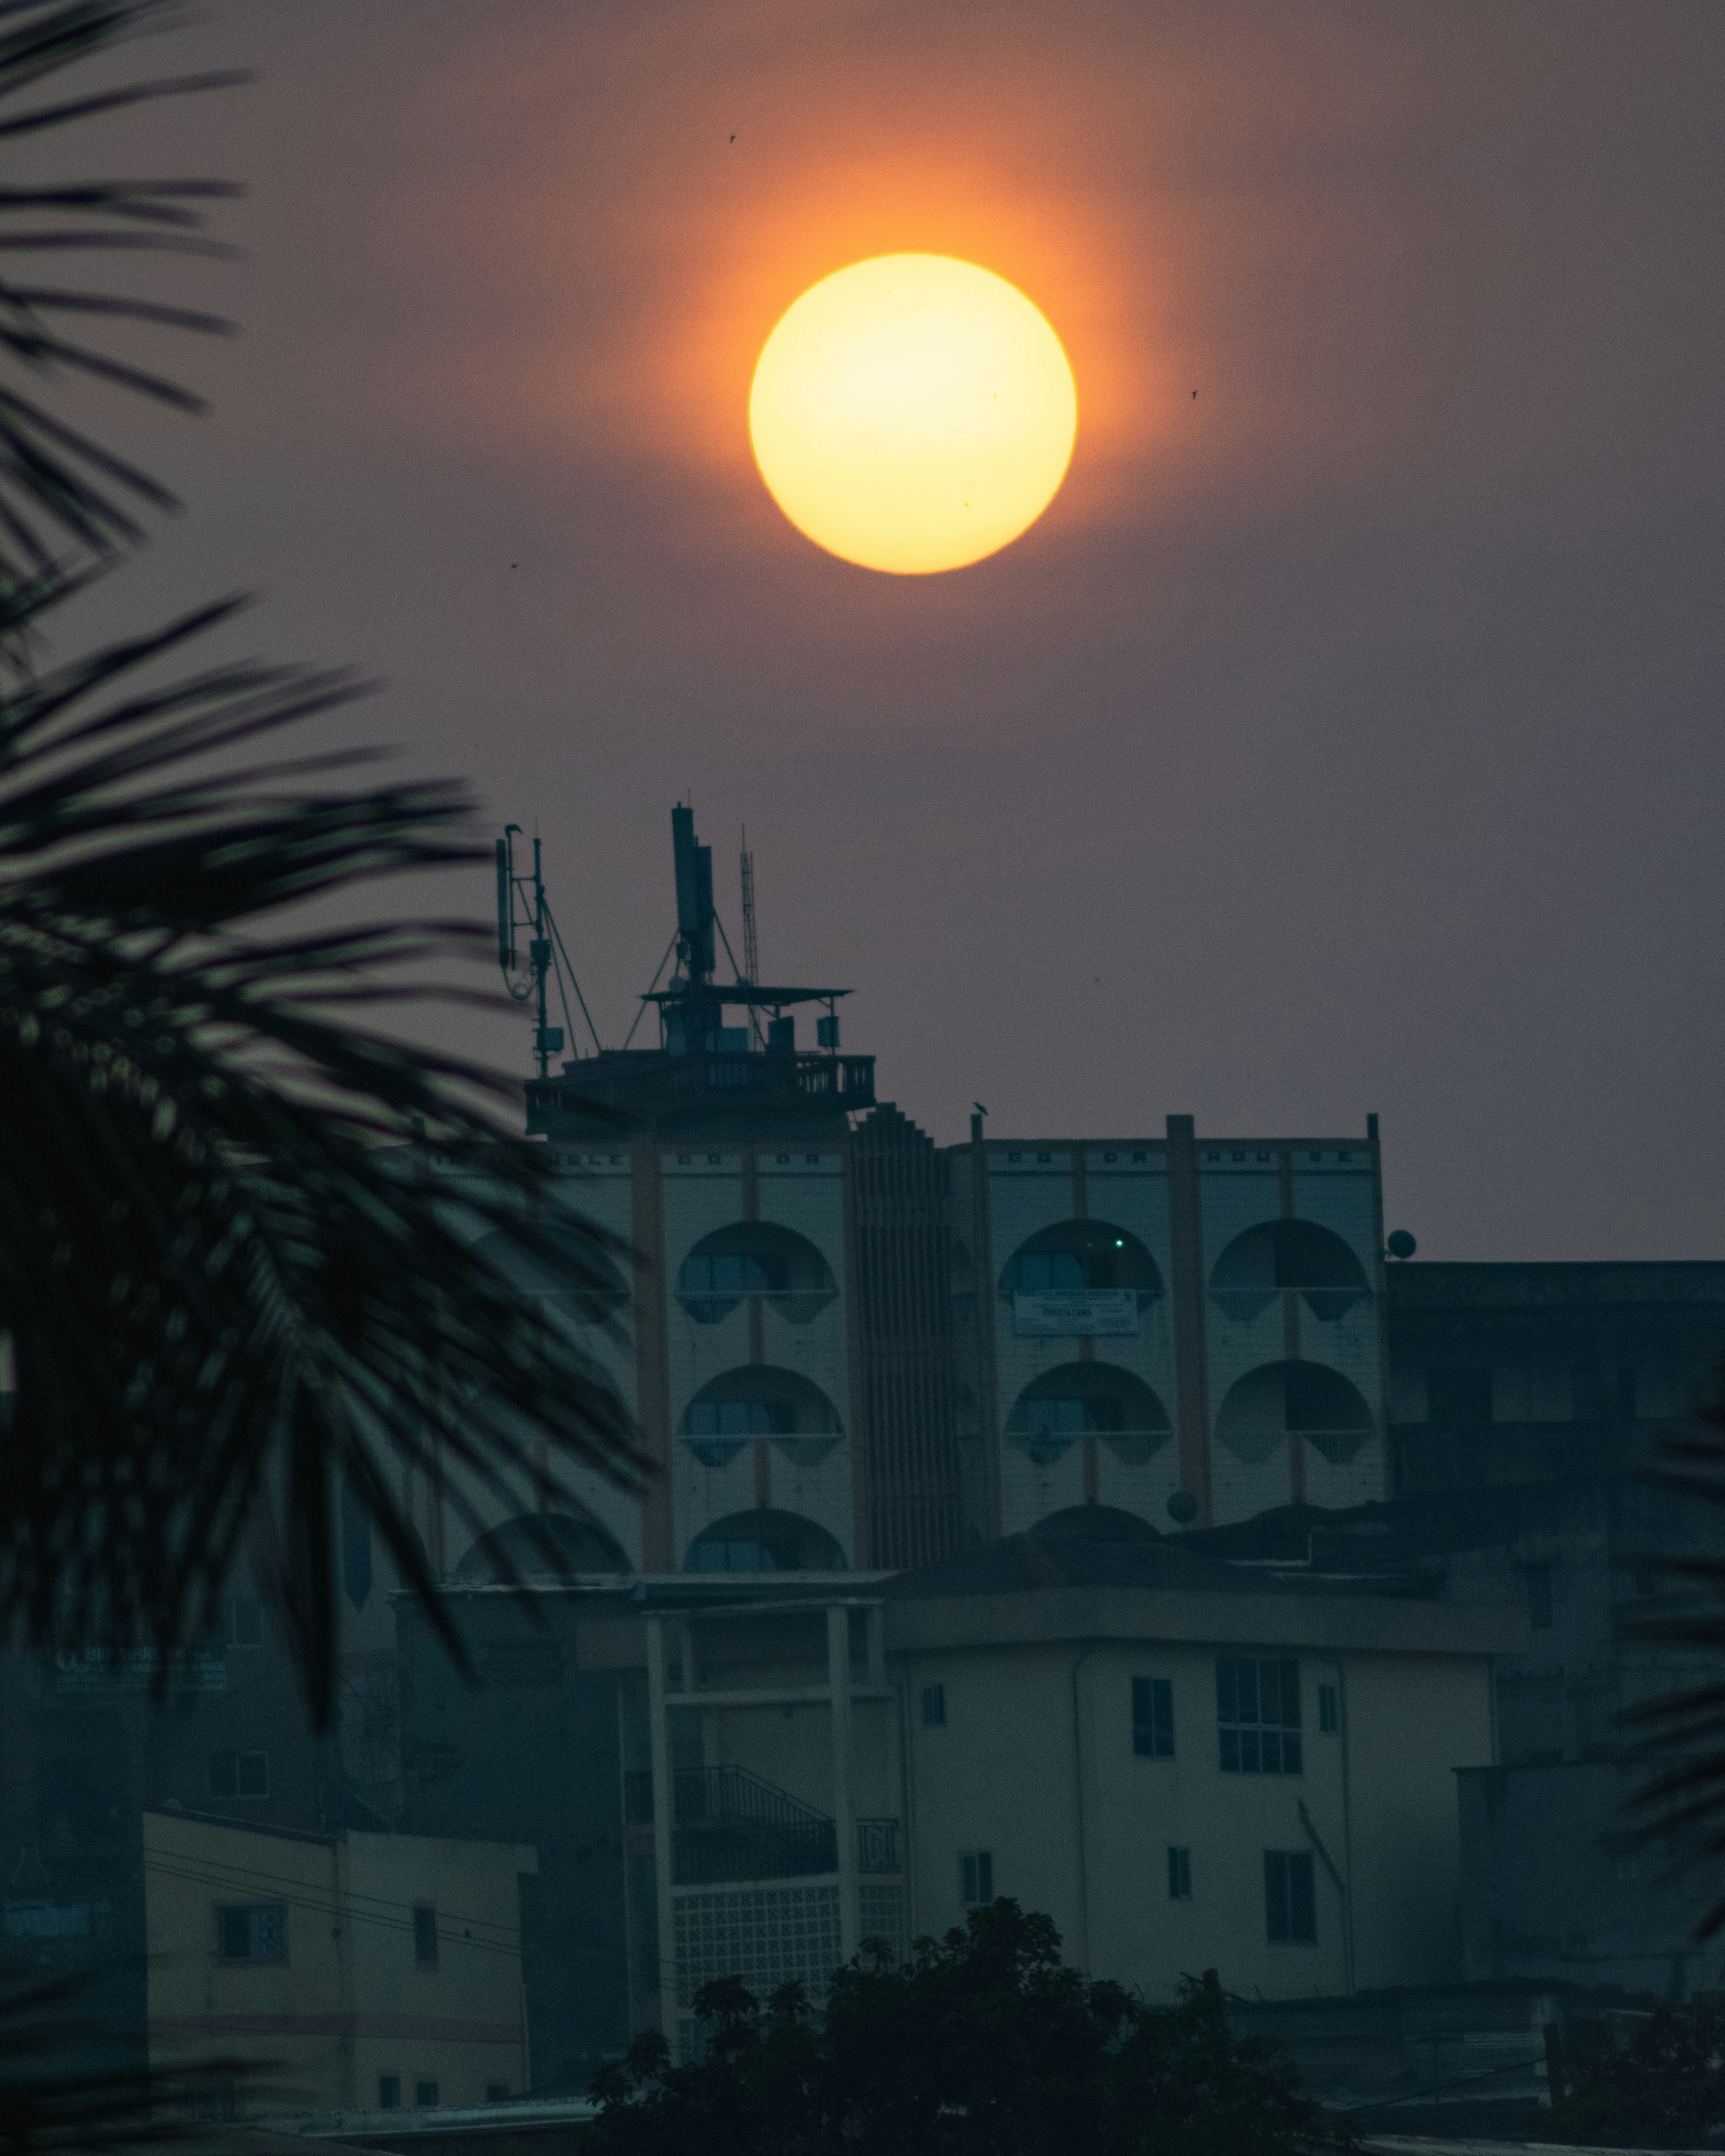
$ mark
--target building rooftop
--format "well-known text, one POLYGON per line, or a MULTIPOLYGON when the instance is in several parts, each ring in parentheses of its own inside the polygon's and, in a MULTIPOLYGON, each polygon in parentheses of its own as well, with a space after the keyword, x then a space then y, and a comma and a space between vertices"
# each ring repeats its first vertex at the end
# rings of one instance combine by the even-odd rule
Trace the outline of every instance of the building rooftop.
POLYGON ((1128 1535, 1104 1522, 1102 1532, 1031 1531, 889 1579, 883 1585, 890 1647, 896 1650, 1115 1639, 1490 1655, 1525 1652, 1528 1628, 1521 1611, 1437 1599, 1434 1583, 1417 1571, 1364 1570, 1293 1576, 1274 1566, 1225 1558, 1147 1531, 1128 1535))

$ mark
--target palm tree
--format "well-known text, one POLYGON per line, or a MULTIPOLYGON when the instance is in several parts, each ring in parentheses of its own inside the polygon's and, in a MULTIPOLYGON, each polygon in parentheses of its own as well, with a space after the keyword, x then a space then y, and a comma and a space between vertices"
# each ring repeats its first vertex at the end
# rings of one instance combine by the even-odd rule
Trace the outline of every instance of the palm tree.
MULTIPOLYGON (((389 917, 344 928, 307 927, 295 910, 401 872, 478 862, 470 797, 454 783, 356 785, 367 750, 293 757, 284 731, 355 696, 350 675, 247 663, 164 675, 234 604, 208 605, 147 634, 68 661, 43 661, 52 609, 142 537, 141 515, 171 504, 165 490, 56 409, 57 393, 85 375, 196 409, 185 390, 68 332, 71 321, 220 329, 215 320, 109 293, 0 278, 0 1398, 11 1388, 0 1460, 0 1622, 34 1645, 78 1635, 151 1643, 165 1660, 204 1625, 249 1522, 266 1495, 279 1524, 275 1595, 290 1623, 316 1719, 331 1717, 336 1656, 332 1521, 344 1486, 365 1507, 407 1581, 438 1609, 425 1558, 398 1496, 404 1469, 429 1476, 477 1527, 483 1503, 528 1512, 571 1462, 632 1481, 643 1471, 627 1415, 594 1368, 472 1251, 481 1232, 501 1228, 569 1270, 567 1217, 554 1245, 534 1224, 546 1202, 544 1156, 501 1138, 511 1089, 484 1070, 402 1045, 380 1029, 386 1008, 424 995, 434 964, 486 950, 477 927, 389 917), (485 1175, 437 1182, 426 1172, 427 1152, 482 1157, 485 1175)), ((162 0, 0 0, 0 139, 59 127, 119 105, 231 80, 208 75, 56 95, 64 71, 151 26, 162 0)), ((208 249, 204 206, 232 190, 204 182, 123 182, 0 190, 0 259, 208 249)), ((592 1233, 592 1286, 600 1286, 603 1239, 592 1233)))
MULTIPOLYGON (((1630 1840, 1664 1844, 1676 1866, 1704 1867, 1717 1878, 1725 1854, 1725 1557, 1718 1553, 1716 1536, 1687 1554, 1659 1558, 1656 1568, 1671 1589, 1660 1605, 1625 1627, 1629 1639, 1694 1656, 1696 1681, 1672 1692, 1628 1709, 1622 1719, 1630 1736, 1630 1757, 1648 1764, 1647 1778, 1630 1793, 1627 1808, 1630 1840)), ((1702 1523, 1725 1511, 1725 1403, 1717 1402, 1702 1412, 1692 1429, 1666 1440, 1646 1479, 1687 1508, 1691 1522, 1702 1523)), ((1725 1929, 1725 1892, 1720 1892, 1697 1930, 1698 1943, 1725 1929)))

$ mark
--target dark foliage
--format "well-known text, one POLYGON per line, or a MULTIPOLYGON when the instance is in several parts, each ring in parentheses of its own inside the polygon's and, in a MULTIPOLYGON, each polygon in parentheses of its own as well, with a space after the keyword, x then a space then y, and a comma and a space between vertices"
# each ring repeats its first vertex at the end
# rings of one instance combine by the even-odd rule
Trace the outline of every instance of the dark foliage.
MULTIPOLYGON (((221 611, 28 683, 0 710, 0 1322, 13 1339, 16 1395, 0 1463, 0 1609, 39 1639, 94 1630, 175 1647, 198 1630, 266 1487, 280 1524, 275 1588, 294 1625, 320 1712, 327 1713, 333 1659, 332 1517, 341 1485, 355 1489, 408 1579, 429 1592, 425 1562, 398 1496, 407 1469, 443 1481, 477 1531, 468 1488, 512 1512, 534 1511, 549 1473, 534 1448, 621 1471, 632 1460, 625 1414, 554 1325, 470 1250, 476 1229, 504 1227, 530 1245, 543 1158, 500 1142, 483 1102, 501 1084, 355 1025, 354 1009, 398 998, 388 971, 445 952, 484 952, 483 931, 402 922, 296 933, 259 926, 259 916, 402 870, 474 860, 461 792, 440 783, 362 792, 308 783, 330 760, 187 765, 270 735, 348 694, 340 680, 239 665, 148 689, 133 678, 221 611), (483 1159, 487 1176, 433 1186, 425 1147, 483 1159)), ((545 1257, 570 1270, 567 1231, 545 1257)))
MULTIPOLYGON (((640 1468, 624 1409, 557 1323, 471 1252, 479 1233, 504 1229, 579 1289, 609 1272, 599 1236, 544 1217, 543 1160, 501 1142, 513 1091, 477 1070, 403 1047, 374 1028, 385 1009, 424 994, 429 968, 489 949, 480 929, 396 918, 345 929, 284 925, 284 913, 403 871, 480 863, 465 790, 449 783, 354 787, 361 753, 286 757, 273 746, 281 731, 352 696, 347 677, 238 664, 168 680, 164 672, 228 605, 44 673, 34 665, 50 609, 139 530, 133 511, 169 499, 152 480, 54 413, 28 384, 93 375, 189 407, 178 387, 50 326, 67 316, 204 329, 219 324, 122 295, 0 280, 0 649, 13 685, 0 701, 0 1636, 154 1645, 165 1659, 205 1625, 242 1536, 261 1517, 274 1532, 273 1591, 290 1623, 320 1721, 331 1714, 335 1663, 334 1512, 351 1488, 441 1623, 425 1561, 399 1496, 410 1476, 438 1487, 475 1528, 480 1507, 532 1512, 572 1460, 630 1479, 640 1468), (430 1151, 486 1170, 434 1183, 430 1151)), ((156 19, 157 0, 0 0, 0 137, 21 136, 218 79, 198 76, 44 98, 44 85, 156 19)), ((0 189, 0 257, 202 249, 197 203, 231 191, 205 182, 131 181, 0 189)))
MULTIPOLYGON (((201 400, 181 385, 93 342, 71 326, 126 322, 218 333, 228 326, 217 317, 110 290, 45 282, 27 270, 46 257, 132 257, 223 251, 202 232, 201 203, 234 195, 234 187, 213 181, 163 178, 0 186, 0 261, 18 265, 0 276, 0 353, 13 363, 11 378, 0 377, 0 588, 27 616, 35 579, 54 567, 67 546, 100 554, 142 538, 139 512, 176 506, 168 490, 58 409, 54 393, 80 379, 111 382, 183 410, 200 410, 201 400)), ((24 138, 129 104, 236 82, 234 74, 188 75, 56 95, 62 74, 154 24, 164 13, 160 0, 0 0, 0 142, 24 138)))
MULTIPOLYGON (((1650 1763, 1648 1777, 1630 1798, 1627 1811, 1641 1839, 1666 1844, 1676 1862, 1709 1866, 1716 1874, 1725 1855, 1725 1548, 1715 1547, 1679 1559, 1661 1558, 1657 1568, 1671 1589, 1663 1607, 1626 1626, 1629 1639, 1685 1649, 1713 1670, 1692 1686, 1627 1712, 1622 1721, 1635 1755, 1650 1763)), ((1686 1435, 1666 1440, 1649 1476, 1656 1486, 1714 1512, 1725 1512, 1725 1407, 1715 1405, 1686 1435)), ((1704 1921, 1698 1936, 1709 1938, 1725 1926, 1725 1897, 1721 1897, 1704 1921)))
POLYGON ((762 2007, 735 1980, 708 1987, 694 2002, 707 2043, 698 2063, 674 2066, 658 2033, 639 2038, 622 2066, 604 2071, 593 2088, 603 2107, 585 2139, 595 2156, 1293 2156, 1299 2151, 1352 2147, 1352 2133, 1299 2092, 1295 2066, 1275 2046, 1232 2036, 1214 1974, 1189 1983, 1178 2005, 1153 2008, 1112 1984, 1091 1982, 1062 1964, 1052 1922, 1003 1898, 939 1941, 923 1939, 905 1965, 870 1951, 835 1975, 823 2016, 812 2013, 798 1986, 788 1987, 762 2007))
POLYGON ((1625 2038, 1603 2028, 1590 2034, 1566 2063, 1563 2094, 1541 2123, 1545 2139, 1584 2146, 1695 2148, 1716 2143, 1725 2123, 1725 1999, 1705 1996, 1684 2005, 1662 2004, 1633 2025, 1625 2038))
POLYGON ((121 2065, 92 2066, 86 1979, 74 1974, 44 1977, 21 1970, 0 1971, 0 2151, 6 2156, 95 2156, 96 2152, 187 2142, 187 2114, 199 2090, 216 2080, 259 2087, 255 2069, 244 2062, 213 2059, 185 2073, 121 2065))

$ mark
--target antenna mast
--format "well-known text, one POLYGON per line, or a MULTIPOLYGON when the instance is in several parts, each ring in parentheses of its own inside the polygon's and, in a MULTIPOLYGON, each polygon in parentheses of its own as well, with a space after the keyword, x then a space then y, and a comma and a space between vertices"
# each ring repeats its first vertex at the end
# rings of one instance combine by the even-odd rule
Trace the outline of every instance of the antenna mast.
POLYGON ((570 1023, 564 980, 565 971, 598 1050, 599 1043, 566 952, 545 891, 540 838, 534 837, 531 893, 528 878, 516 872, 512 838, 521 834, 521 826, 511 823, 495 844, 499 958, 508 993, 517 1002, 533 1001, 536 1019, 533 1050, 541 1081, 548 1079, 550 1058, 564 1051, 565 1028, 547 1024, 547 978, 555 968, 566 1025, 570 1023), (518 987, 513 978, 520 958, 515 934, 518 927, 531 931, 527 945, 528 980, 518 987))
MULTIPOLYGON (((759 983, 760 977, 752 853, 747 849, 746 825, 742 827, 740 859, 740 880, 746 977, 752 988, 759 983)), ((751 1033, 758 1046, 760 1040, 759 1020, 752 1005, 748 1013, 751 1033)))
POLYGON ((760 978, 752 853, 747 847, 746 826, 742 829, 740 875, 746 977, 752 987, 760 978))

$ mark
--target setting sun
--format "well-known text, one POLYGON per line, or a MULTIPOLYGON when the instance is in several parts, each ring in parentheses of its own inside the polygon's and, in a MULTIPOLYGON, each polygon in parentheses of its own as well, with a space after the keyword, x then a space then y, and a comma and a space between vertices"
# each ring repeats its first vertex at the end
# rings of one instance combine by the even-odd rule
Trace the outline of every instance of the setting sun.
POLYGON ((1076 429, 1076 388, 1063 347, 1043 314, 1013 285, 984 269, 940 254, 901 254, 858 262, 815 284, 782 316, 761 352, 750 393, 749 426, 755 455, 769 490, 790 521, 822 547, 861 567, 902 574, 930 573, 971 563, 1006 546, 1038 517, 1058 490, 1071 454, 1076 429))

